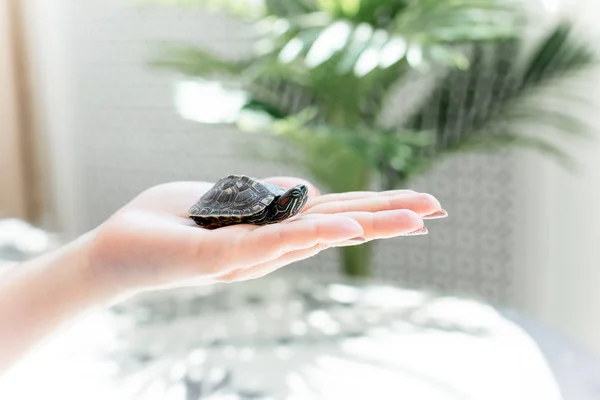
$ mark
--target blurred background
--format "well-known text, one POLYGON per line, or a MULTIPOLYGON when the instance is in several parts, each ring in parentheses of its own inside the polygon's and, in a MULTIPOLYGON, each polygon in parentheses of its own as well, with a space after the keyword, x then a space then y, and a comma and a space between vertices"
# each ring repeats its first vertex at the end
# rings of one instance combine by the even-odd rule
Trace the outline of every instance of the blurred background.
POLYGON ((324 192, 407 187, 438 197, 451 217, 429 223, 429 236, 390 240, 342 252, 331 251, 289 268, 311 276, 360 276, 392 282, 402 287, 470 297, 524 312, 600 353, 600 140, 600 69, 598 65, 600 4, 596 0, 460 1, 334 1, 133 1, 0 0, 0 218, 19 218, 68 240, 94 227, 148 186, 175 180, 216 180, 232 172, 254 176, 295 175, 315 181, 324 192))

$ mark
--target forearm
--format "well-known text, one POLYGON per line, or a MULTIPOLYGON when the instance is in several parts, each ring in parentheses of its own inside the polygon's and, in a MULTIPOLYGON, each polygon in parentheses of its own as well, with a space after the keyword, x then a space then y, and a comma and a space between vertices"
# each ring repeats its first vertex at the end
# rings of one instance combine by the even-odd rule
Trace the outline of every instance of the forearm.
POLYGON ((29 350, 63 325, 77 316, 106 301, 107 296, 99 285, 95 285, 89 275, 87 252, 91 233, 57 250, 17 266, 0 278, 0 376, 29 350))

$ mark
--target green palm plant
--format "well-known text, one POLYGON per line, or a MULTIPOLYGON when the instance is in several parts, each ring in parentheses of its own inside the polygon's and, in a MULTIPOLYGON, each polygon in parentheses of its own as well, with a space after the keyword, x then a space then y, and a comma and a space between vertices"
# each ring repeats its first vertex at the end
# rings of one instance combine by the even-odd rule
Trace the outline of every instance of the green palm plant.
MULTIPOLYGON (((219 1, 187 0, 215 7, 249 19, 258 27, 257 47, 251 56, 242 60, 229 60, 194 46, 166 45, 153 62, 153 66, 174 70, 189 76, 219 81, 245 93, 247 101, 238 113, 239 127, 273 133, 284 146, 263 156, 303 166, 322 185, 332 191, 368 190, 375 181, 385 190, 403 186, 447 156, 460 151, 486 151, 512 146, 531 148, 552 156, 569 166, 569 157, 547 138, 524 135, 521 127, 531 121, 574 135, 586 134, 584 123, 564 109, 552 109, 535 99, 536 92, 594 62, 592 52, 572 39, 568 23, 562 24, 539 42, 534 50, 526 52, 522 37, 523 15, 517 5, 501 0, 266 0, 258 6, 241 0, 219 1), (397 89, 417 76, 434 77, 433 88, 412 100, 417 109, 411 113, 387 122, 383 115, 397 89), (261 116, 262 124, 247 124, 255 116, 261 116)), ((342 249, 342 270, 347 275, 364 276, 369 274, 371 257, 369 244, 342 249)))

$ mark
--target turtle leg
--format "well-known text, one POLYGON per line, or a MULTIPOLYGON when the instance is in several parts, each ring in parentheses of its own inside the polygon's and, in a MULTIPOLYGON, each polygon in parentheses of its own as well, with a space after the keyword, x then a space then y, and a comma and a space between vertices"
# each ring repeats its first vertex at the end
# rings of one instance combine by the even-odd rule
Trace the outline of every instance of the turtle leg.
POLYGON ((227 217, 216 217, 218 216, 211 217, 193 217, 192 215, 191 219, 195 221, 197 225, 201 226, 203 228, 212 230, 215 229, 227 226, 243 223, 241 218, 227 217))
POLYGON ((206 229, 214 229, 220 226, 217 219, 213 217, 200 217, 190 216, 191 219, 199 226, 206 229))

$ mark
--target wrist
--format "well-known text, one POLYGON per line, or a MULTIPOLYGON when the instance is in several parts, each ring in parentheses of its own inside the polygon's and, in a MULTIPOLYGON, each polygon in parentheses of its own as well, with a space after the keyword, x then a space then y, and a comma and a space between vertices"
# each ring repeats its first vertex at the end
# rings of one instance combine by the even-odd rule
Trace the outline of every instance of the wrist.
POLYGON ((111 273, 112 269, 103 266, 96 256, 97 248, 97 228, 84 234, 68 245, 66 250, 70 257, 76 262, 77 268, 76 276, 75 280, 84 287, 88 288, 90 301, 98 306, 110 306, 134 294, 133 291, 127 289, 118 283, 116 278, 111 273))
POLYGON ((56 281, 61 283, 62 290, 75 294, 82 306, 94 307, 108 301, 110 294, 92 272, 90 256, 91 243, 93 243, 94 231, 90 231, 50 253, 45 256, 48 261, 45 265, 48 269, 49 274, 60 278, 56 281))

